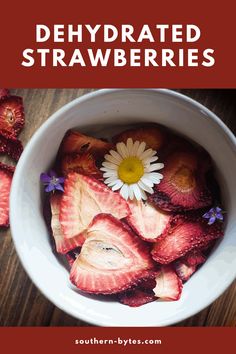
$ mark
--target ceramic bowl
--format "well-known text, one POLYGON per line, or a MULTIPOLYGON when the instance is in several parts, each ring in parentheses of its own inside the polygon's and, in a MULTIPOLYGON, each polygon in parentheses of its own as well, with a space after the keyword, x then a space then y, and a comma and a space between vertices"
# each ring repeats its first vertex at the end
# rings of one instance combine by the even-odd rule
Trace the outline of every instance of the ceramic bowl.
POLYGON ((165 90, 126 89, 100 90, 83 96, 64 106, 50 117, 36 132, 26 147, 18 163, 13 180, 10 199, 10 218, 12 234, 16 249, 23 265, 29 276, 42 293, 59 308, 77 318, 101 326, 166 326, 181 321, 206 307, 222 294, 235 278, 236 263, 236 139, 230 131, 219 118, 205 107, 193 100, 176 92, 165 90), (227 223, 224 237, 215 248, 206 262, 191 278, 184 286, 180 301, 173 302, 157 301, 138 308, 132 308, 113 301, 106 301, 89 296, 79 294, 70 283, 68 271, 53 253, 50 245, 48 232, 42 214, 42 193, 39 178, 40 173, 49 169, 54 159, 63 136, 68 129, 77 127, 84 132, 99 136, 109 135, 112 130, 119 130, 119 126, 146 121, 160 123, 190 138, 204 147, 211 155, 216 167, 221 188, 225 207, 227 211, 227 223))

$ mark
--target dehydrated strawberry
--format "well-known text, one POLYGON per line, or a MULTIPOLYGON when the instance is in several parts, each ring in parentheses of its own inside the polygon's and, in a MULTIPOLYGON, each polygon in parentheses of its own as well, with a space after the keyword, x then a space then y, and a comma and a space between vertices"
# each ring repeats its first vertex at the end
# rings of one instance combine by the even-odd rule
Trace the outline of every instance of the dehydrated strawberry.
POLYGON ((0 162, 0 226, 3 227, 8 227, 9 225, 9 197, 12 179, 14 171, 14 167, 8 166, 0 162))
POLYGON ((150 242, 155 242, 162 234, 162 233, 167 231, 170 226, 171 215, 151 205, 150 203, 141 201, 129 201, 130 214, 127 218, 128 223, 137 234, 143 239, 150 242))
POLYGON ((4 153, 11 157, 12 158, 17 161, 20 157, 22 152, 23 152, 23 148, 22 144, 20 140, 13 136, 9 136, 7 132, 6 134, 6 131, 0 131, 0 153, 4 153))
POLYGON ((93 155, 98 158, 99 158, 103 157, 105 153, 112 149, 113 145, 110 143, 93 137, 87 136, 83 134, 78 131, 73 130, 69 130, 64 137, 59 150, 59 154, 65 155, 64 154, 78 153, 80 154, 89 153, 93 155))
POLYGON ((159 150, 164 145, 166 138, 166 133, 163 128, 159 126, 152 124, 154 125, 149 125, 136 128, 127 130, 113 137, 113 142, 115 143, 122 142, 126 143, 128 138, 132 138, 134 142, 135 141, 145 142, 148 148, 152 148, 154 150, 159 150))
POLYGON ((16 136, 22 129, 24 125, 24 111, 22 98, 18 96, 10 96, 1 101, 0 102, 0 130, 2 130, 6 131, 9 135, 13 135, 16 136))
POLYGON ((71 268, 74 262, 78 256, 80 252, 80 248, 75 248, 77 249, 72 250, 65 254, 66 259, 70 267, 71 268))
POLYGON ((8 89, 4 88, 0 88, 0 101, 4 99, 10 95, 10 93, 8 89))
POLYGON ((154 263, 151 258, 149 248, 146 243, 136 236, 126 224, 108 214, 99 214, 94 219, 87 231, 88 237, 82 246, 81 253, 73 264, 70 275, 71 282, 76 285, 78 289, 88 293, 107 294, 117 293, 125 290, 136 284, 139 280, 148 276, 150 272, 154 267, 154 263))
POLYGON ((182 259, 182 261, 186 264, 190 266, 197 266, 205 262, 206 258, 199 249, 197 249, 187 253, 182 259))
POLYGON ((60 193, 54 193, 50 195, 51 215, 52 213, 51 222, 51 226, 52 234, 54 238, 56 247, 56 251, 59 253, 65 254, 71 250, 80 246, 83 244, 84 240, 82 236, 81 237, 79 236, 67 239, 63 236, 63 234, 59 220, 59 215, 62 196, 62 194, 60 193))
POLYGON ((166 300, 177 300, 180 298, 182 290, 182 282, 180 278, 177 275, 171 266, 162 266, 158 273, 156 277, 156 286, 153 290, 155 294, 156 297, 166 300))
POLYGON ((176 260, 173 265, 177 274, 182 281, 187 281, 192 275, 196 270, 196 266, 192 265, 187 265, 183 262, 179 260, 176 260))
POLYGON ((98 179, 102 179, 102 174, 99 168, 96 166, 94 157, 89 153, 80 154, 74 153, 76 154, 71 154, 63 156, 61 162, 61 170, 64 176, 71 172, 76 172, 88 175, 98 179))
POLYGON ((155 243, 152 251, 153 259, 159 263, 163 264, 167 264, 186 254, 190 251, 196 248, 202 247, 210 241, 217 238, 223 236, 222 226, 219 224, 214 224, 210 226, 205 223, 201 220, 184 220, 180 221, 173 228, 169 230, 167 234, 155 243))
POLYGON ((60 215, 60 220, 64 236, 64 237, 69 238, 77 236, 87 228, 95 216, 100 213, 110 213, 119 219, 127 217, 130 212, 128 204, 119 194, 114 192, 102 183, 93 178, 80 174, 74 172, 69 174, 65 180, 64 189, 65 191, 62 197, 60 215))
POLYGON ((155 193, 150 195, 149 200, 152 203, 167 211, 178 211, 199 209, 210 205, 212 201, 212 197, 206 185, 206 181, 205 177, 208 164, 199 156, 197 152, 181 152, 176 152, 169 156, 164 163, 165 165, 163 171, 162 169, 163 178, 160 183, 155 186, 155 193))
POLYGON ((143 305, 157 300, 156 296, 155 296, 153 291, 147 291, 137 288, 135 288, 135 289, 124 292, 120 294, 119 294, 118 298, 121 303, 125 305, 127 305, 131 307, 138 307, 143 305))

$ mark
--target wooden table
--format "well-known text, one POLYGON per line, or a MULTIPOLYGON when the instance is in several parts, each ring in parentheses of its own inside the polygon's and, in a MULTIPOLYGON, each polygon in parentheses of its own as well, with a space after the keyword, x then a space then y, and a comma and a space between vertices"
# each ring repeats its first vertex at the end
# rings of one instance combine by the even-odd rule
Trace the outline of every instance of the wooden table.
MULTIPOLYGON (((10 230, 0 232, 0 321, 0 325, 11 326, 88 326, 90 325, 78 320, 64 313, 47 300, 32 283, 23 269, 20 263, 14 248, 11 237, 10 230)), ((24 100, 26 115, 26 125, 20 137, 25 145, 33 134, 48 117, 66 103, 92 90, 78 89, 51 89, 47 90, 33 89, 17 89, 10 92, 22 96, 24 100)), ((178 324, 182 326, 235 326, 236 322, 236 281, 222 296, 211 305, 196 315, 178 324)), ((178 90, 202 103, 217 114, 231 129, 235 134, 236 130, 236 90, 178 90)), ((1 156, 3 162, 6 159, 1 156)), ((220 143, 216 142, 219 146, 220 150, 220 143)))

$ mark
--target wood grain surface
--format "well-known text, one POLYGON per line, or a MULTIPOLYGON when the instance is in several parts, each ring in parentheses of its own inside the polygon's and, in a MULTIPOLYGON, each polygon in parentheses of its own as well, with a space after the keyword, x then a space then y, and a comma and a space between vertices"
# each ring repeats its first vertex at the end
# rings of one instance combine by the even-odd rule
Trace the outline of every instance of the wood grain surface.
MULTIPOLYGON (((23 269, 16 254, 11 237, 10 230, 0 232, 0 326, 89 326, 89 325, 70 316, 60 310, 47 300, 32 283, 23 269)), ((65 104, 82 95, 93 90, 77 89, 49 89, 45 90, 37 89, 15 89, 10 92, 18 95, 23 96, 26 115, 26 125, 20 137, 25 146, 33 134, 50 115, 65 104)), ((236 326, 236 282, 234 282, 223 295, 207 308, 194 316, 178 324, 178 326, 236 326)), ((188 90, 178 90, 200 102, 217 114, 229 127, 236 134, 236 90, 188 90)), ((1 161, 6 161, 5 157, 1 157, 1 161)), ((220 150, 220 142, 216 142, 219 146, 220 150)), ((201 288, 198 293, 201 295, 201 288)))

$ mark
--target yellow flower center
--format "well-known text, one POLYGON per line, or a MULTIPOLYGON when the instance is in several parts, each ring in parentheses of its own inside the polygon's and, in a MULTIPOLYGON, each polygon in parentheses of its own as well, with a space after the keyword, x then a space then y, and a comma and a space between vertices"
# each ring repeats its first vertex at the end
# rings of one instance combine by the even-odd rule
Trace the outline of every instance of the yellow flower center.
POLYGON ((136 157, 129 157, 124 159, 121 163, 118 168, 118 175, 121 180, 125 183, 130 184, 137 183, 143 175, 144 173, 144 168, 141 160, 136 157))

